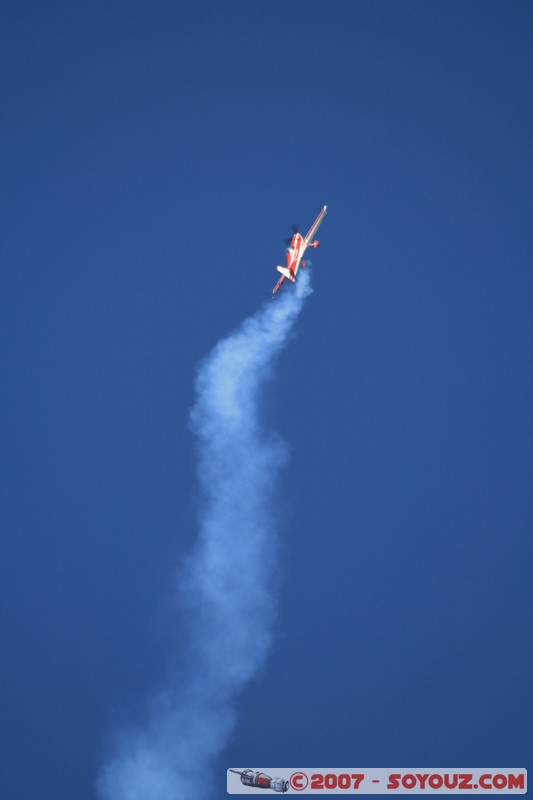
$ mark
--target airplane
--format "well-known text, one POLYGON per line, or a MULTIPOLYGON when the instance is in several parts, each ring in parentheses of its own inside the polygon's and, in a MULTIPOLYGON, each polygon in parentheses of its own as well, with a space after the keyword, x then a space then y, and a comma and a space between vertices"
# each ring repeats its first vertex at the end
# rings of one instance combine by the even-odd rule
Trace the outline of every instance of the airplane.
POLYGON ((257 787, 263 789, 270 789, 276 792, 287 793, 289 786, 289 781, 281 778, 273 778, 263 773, 253 771, 252 769, 246 769, 242 771, 230 768, 228 771, 240 775, 241 783, 247 786, 257 787))
POLYGON ((287 267, 277 266, 276 269, 282 276, 278 281, 275 286, 272 293, 273 298, 285 280, 288 279, 294 283, 300 266, 305 267, 307 263, 302 258, 308 246, 316 248, 320 245, 318 240, 312 241, 317 231, 327 212, 327 206, 324 206, 306 236, 302 237, 296 230, 287 249, 287 267))

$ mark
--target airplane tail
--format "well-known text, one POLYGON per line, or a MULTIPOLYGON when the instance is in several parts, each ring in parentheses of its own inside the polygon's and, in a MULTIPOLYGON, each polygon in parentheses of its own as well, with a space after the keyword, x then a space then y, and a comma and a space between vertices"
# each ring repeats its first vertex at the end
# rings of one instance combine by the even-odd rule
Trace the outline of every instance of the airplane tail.
POLYGON ((273 290, 272 296, 274 296, 281 286, 286 279, 288 279, 292 282, 295 283, 295 278, 292 272, 288 268, 281 266, 277 266, 276 268, 278 272, 280 272, 282 276, 278 281, 275 286, 273 290))
POLYGON ((282 266, 277 266, 276 268, 278 272, 280 272, 284 277, 288 279, 292 282, 294 283, 295 282, 295 278, 291 271, 287 268, 282 266))

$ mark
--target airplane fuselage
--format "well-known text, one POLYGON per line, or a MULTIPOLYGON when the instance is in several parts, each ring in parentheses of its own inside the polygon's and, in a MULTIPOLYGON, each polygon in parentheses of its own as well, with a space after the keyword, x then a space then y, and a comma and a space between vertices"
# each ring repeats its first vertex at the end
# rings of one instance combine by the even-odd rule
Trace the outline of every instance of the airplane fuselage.
POLYGON ((298 271, 306 248, 305 246, 305 242, 301 234, 296 233, 293 237, 289 246, 288 246, 286 254, 287 258, 287 267, 294 277, 296 277, 298 271))

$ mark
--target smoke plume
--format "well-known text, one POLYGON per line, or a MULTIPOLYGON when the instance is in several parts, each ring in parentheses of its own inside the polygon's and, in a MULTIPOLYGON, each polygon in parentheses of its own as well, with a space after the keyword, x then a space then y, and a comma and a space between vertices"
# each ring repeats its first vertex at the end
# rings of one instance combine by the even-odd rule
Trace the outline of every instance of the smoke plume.
POLYGON ((267 304, 226 338, 220 341, 200 367, 196 383, 196 401, 191 413, 191 427, 197 441, 200 494, 199 531, 197 542, 178 575, 180 603, 188 633, 188 652, 180 654, 179 663, 169 670, 168 685, 150 701, 146 725, 140 730, 121 733, 113 759, 103 768, 98 783, 101 800, 204 800, 213 796, 211 771, 215 757, 226 747, 235 725, 235 701, 240 692, 261 667, 270 648, 277 601, 277 530, 274 493, 280 470, 287 461, 287 447, 279 436, 262 428, 259 412, 261 390, 272 371, 273 362, 286 343, 307 295, 311 292, 308 273, 303 273, 297 285, 267 304))

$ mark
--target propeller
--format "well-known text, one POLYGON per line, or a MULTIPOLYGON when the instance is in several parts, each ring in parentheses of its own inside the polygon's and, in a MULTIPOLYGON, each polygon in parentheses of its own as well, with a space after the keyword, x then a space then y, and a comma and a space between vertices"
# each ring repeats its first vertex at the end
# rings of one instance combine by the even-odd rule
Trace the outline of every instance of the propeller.
MULTIPOLYGON (((292 224, 291 227, 292 233, 293 231, 293 236, 299 232, 299 225, 297 224, 292 224)), ((293 237, 291 237, 284 240, 284 242, 288 247, 291 243, 293 237)))

